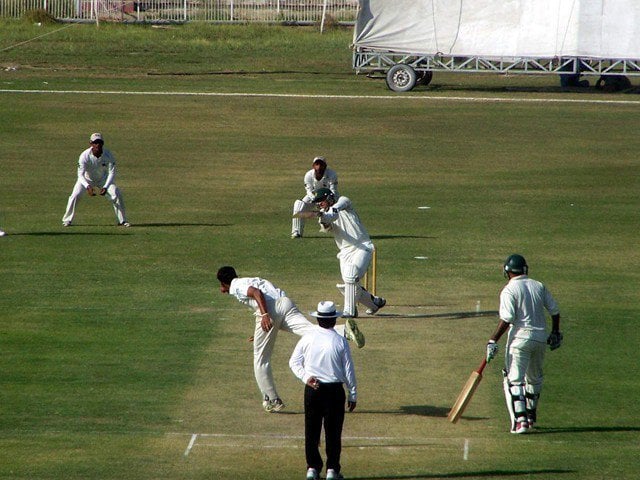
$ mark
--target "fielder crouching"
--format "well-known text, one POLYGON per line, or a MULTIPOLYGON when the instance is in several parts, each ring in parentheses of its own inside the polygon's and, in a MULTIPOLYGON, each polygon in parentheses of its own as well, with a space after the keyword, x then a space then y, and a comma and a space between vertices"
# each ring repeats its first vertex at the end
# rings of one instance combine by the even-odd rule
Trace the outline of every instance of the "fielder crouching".
POLYGON ((561 346, 563 338, 560 328, 560 313, 557 303, 547 288, 541 283, 528 277, 528 266, 523 256, 516 254, 509 256, 503 266, 504 275, 510 280, 501 292, 499 312, 500 321, 486 348, 487 363, 496 356, 498 349, 498 341, 504 333, 508 331, 508 337, 505 350, 504 391, 511 422, 511 433, 519 434, 528 433, 537 420, 537 406, 543 384, 543 365, 545 350, 547 343, 553 351, 561 346), (552 321, 551 333, 547 335, 545 309, 550 313, 552 321))
POLYGON ((372 315, 387 304, 383 297, 374 296, 363 288, 359 283, 367 271, 375 248, 368 233, 362 224, 348 197, 342 196, 338 199, 330 189, 320 188, 315 194, 313 202, 319 206, 318 218, 323 230, 331 232, 339 249, 337 256, 340 262, 340 269, 344 287, 338 286, 345 297, 343 317, 358 317, 357 302, 367 307, 366 313, 372 315))

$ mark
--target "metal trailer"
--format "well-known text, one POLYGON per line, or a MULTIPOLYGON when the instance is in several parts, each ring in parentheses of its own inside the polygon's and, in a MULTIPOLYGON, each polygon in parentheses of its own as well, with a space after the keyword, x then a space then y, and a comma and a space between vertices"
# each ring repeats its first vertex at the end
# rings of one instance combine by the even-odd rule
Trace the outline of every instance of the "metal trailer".
POLYGON ((355 46, 353 54, 353 67, 357 74, 366 73, 373 76, 377 74, 384 75, 388 88, 397 92, 406 92, 411 90, 417 85, 429 85, 435 72, 516 74, 558 74, 568 86, 577 86, 578 79, 581 75, 590 76, 599 76, 596 87, 607 90, 618 90, 631 87, 627 76, 640 76, 640 60, 620 59, 594 59, 573 57, 553 58, 495 58, 479 56, 464 57, 450 56, 437 53, 420 55, 408 54, 390 51, 381 51, 355 46))
POLYGON ((580 76, 600 76, 599 83, 608 90, 631 84, 626 76, 640 76, 640 0, 471 0, 359 0, 353 40, 353 67, 357 73, 381 74, 385 76, 388 87, 393 91, 407 92, 419 84, 428 85, 436 72, 518 74, 559 74, 562 86, 582 86, 589 82, 580 81, 580 76))

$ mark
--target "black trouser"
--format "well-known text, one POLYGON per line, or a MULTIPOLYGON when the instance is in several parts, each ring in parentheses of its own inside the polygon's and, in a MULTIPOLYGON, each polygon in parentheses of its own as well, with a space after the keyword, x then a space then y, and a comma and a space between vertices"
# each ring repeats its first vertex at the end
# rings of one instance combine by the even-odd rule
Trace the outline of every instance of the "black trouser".
POLYGON ((317 391, 306 385, 304 396, 305 418, 305 454, 308 468, 315 468, 320 472, 324 464, 320 455, 319 446, 321 431, 324 422, 327 463, 327 469, 333 469, 340 473, 341 438, 345 412, 345 394, 342 383, 321 383, 317 391))

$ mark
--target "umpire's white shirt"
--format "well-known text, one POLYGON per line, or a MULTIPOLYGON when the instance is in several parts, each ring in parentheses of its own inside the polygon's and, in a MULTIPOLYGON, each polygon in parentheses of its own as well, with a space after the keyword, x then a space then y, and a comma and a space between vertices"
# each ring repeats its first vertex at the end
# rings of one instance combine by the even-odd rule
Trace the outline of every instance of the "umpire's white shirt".
POLYGON ((337 245, 340 250, 351 247, 362 248, 366 250, 373 251, 373 244, 367 231, 361 222, 358 215, 352 206, 352 203, 349 198, 344 196, 339 198, 337 202, 321 214, 320 221, 325 224, 331 224, 332 231, 337 245))
POLYGON ((546 318, 544 309, 548 310, 551 315, 559 314, 558 305, 549 291, 541 282, 531 279, 526 274, 511 278, 500 294, 500 302, 499 315, 502 320, 511 324, 509 335, 509 340, 516 338, 546 342, 546 318))
POLYGON ((82 152, 79 158, 78 171, 78 179, 86 189, 89 185, 107 189, 113 182, 115 178, 115 159, 113 155, 109 150, 103 149, 103 154, 99 157, 94 156, 91 147, 82 152))
POLYGON ((348 401, 357 402, 357 387, 354 367, 350 350, 347 340, 333 329, 326 329, 315 325, 313 330, 303 336, 296 346, 289 361, 290 369, 305 385, 312 376, 322 383, 342 383, 346 385, 348 394, 348 401))
POLYGON ((256 300, 252 297, 248 296, 248 291, 249 287, 253 287, 261 291, 267 304, 268 312, 272 315, 275 311, 275 303, 278 298, 286 297, 286 293, 267 280, 256 277, 245 277, 243 278, 234 278, 231 282, 229 289, 229 293, 234 296, 242 303, 250 307, 259 312, 259 307, 256 300))
POLYGON ((321 188, 327 188, 331 190, 336 198, 339 197, 337 189, 338 185, 338 177, 336 171, 327 168, 324 173, 323 177, 318 181, 315 177, 315 171, 313 168, 307 172, 304 177, 304 184, 306 192, 306 195, 303 200, 308 203, 312 201, 315 195, 315 191, 321 188))

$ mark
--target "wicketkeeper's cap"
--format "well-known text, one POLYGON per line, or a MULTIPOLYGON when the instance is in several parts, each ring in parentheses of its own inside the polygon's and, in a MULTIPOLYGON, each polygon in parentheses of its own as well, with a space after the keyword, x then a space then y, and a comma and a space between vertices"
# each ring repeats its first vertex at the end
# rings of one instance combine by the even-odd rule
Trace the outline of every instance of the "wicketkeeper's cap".
POLYGON ((317 307, 317 311, 311 312, 310 311, 310 315, 316 318, 321 319, 331 319, 336 318, 341 316, 343 312, 341 311, 336 311, 334 302, 330 301, 320 301, 317 307))
POLYGON ((90 135, 90 140, 92 143, 98 141, 104 141, 101 133, 94 133, 90 135))

